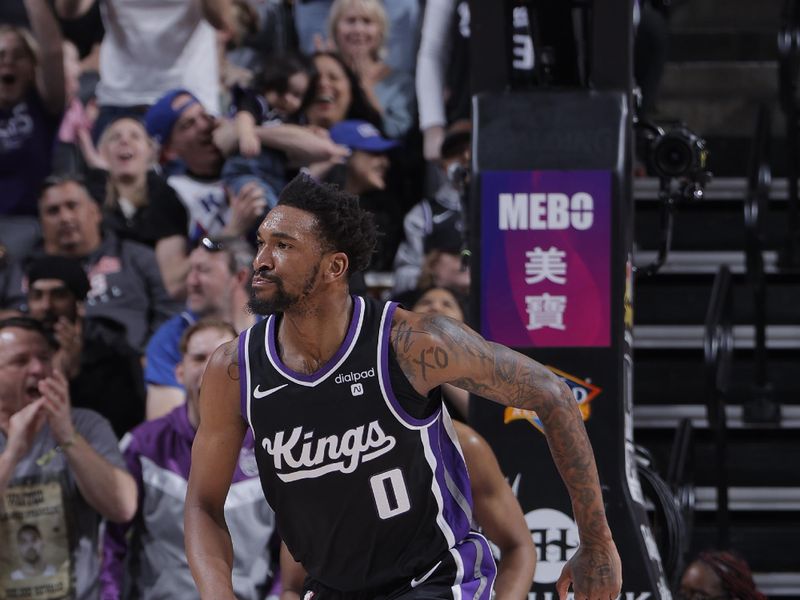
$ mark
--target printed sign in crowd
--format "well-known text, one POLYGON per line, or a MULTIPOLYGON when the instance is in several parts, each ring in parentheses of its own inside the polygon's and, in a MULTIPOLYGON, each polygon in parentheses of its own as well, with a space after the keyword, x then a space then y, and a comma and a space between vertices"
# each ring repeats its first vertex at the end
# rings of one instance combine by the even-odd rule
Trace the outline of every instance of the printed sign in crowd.
POLYGON ((0 498, 0 589, 3 600, 29 599, 34 600, 48 600, 70 596, 71 586, 71 573, 65 513, 62 497, 62 489, 58 482, 43 482, 27 485, 10 486, 0 498))

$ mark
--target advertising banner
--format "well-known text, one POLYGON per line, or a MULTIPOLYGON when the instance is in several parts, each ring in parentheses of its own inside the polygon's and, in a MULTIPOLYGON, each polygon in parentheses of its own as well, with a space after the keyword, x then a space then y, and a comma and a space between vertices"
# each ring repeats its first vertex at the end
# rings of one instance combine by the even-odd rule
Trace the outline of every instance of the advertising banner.
POLYGON ((486 171, 481 174, 482 221, 481 226, 481 270, 483 281, 481 288, 481 332, 487 339, 514 347, 608 347, 611 342, 610 306, 611 300, 611 171, 551 171, 486 171))

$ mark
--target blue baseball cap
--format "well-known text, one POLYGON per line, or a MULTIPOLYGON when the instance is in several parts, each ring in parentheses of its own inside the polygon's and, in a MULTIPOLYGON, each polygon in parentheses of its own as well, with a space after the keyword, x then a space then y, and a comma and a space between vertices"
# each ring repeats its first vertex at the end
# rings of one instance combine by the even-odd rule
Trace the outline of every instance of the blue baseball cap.
POLYGON ((330 129, 330 135, 332 140, 338 144, 346 146, 352 150, 360 150, 370 152, 385 152, 398 146, 398 142, 384 138, 376 127, 367 121, 359 120, 346 120, 338 123, 330 129))
POLYGON ((168 141, 175 124, 183 112, 192 105, 201 103, 190 91, 183 89, 174 89, 167 92, 150 107, 145 116, 145 124, 148 134, 160 144, 164 145, 168 141), (177 107, 173 106, 174 100, 180 95, 188 95, 190 99, 177 107))

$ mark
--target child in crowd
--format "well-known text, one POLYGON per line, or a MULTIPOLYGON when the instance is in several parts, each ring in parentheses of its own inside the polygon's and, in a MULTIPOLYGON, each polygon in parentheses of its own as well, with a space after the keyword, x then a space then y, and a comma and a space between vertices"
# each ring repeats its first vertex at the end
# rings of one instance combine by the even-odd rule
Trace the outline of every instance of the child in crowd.
POLYGON ((252 89, 234 88, 233 103, 235 111, 234 119, 239 145, 239 152, 227 159, 221 175, 234 195, 247 183, 254 180, 264 188, 269 208, 274 207, 277 202, 277 195, 286 183, 285 174, 288 159, 283 152, 262 145, 256 130, 257 126, 267 126, 295 122, 311 79, 312 67, 310 62, 302 56, 286 55, 270 59, 252 89))

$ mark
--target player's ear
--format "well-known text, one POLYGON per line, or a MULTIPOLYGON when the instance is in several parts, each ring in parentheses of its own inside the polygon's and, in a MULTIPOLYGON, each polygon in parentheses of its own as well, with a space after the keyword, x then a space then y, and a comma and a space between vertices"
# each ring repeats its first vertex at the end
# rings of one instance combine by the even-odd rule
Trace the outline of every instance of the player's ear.
POLYGON ((346 254, 342 252, 335 252, 330 255, 328 259, 328 264, 325 273, 325 278, 332 281, 345 277, 346 279, 349 265, 349 260, 346 254))

